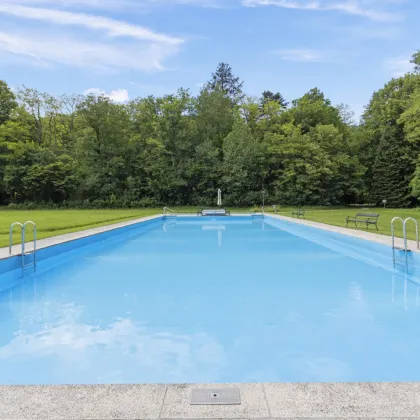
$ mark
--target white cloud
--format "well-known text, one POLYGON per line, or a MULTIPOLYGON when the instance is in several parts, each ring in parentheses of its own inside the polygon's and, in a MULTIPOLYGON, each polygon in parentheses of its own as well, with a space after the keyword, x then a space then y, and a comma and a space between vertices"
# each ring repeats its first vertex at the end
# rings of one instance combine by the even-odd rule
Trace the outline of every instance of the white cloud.
POLYGON ((199 7, 220 8, 228 8, 244 6, 248 7, 265 6, 276 6, 291 9, 327 11, 341 11, 350 14, 364 16, 377 20, 392 20, 397 18, 396 14, 385 11, 388 6, 395 4, 399 4, 407 0, 2 0, 3 3, 28 5, 49 6, 68 9, 89 8, 105 10, 117 10, 122 8, 134 11, 149 9, 152 7, 165 6, 186 5, 199 7))
POLYGON ((112 37, 129 37, 141 40, 145 40, 173 44, 179 44, 183 42, 181 39, 157 33, 143 27, 104 17, 58 10, 52 9, 38 8, 9 4, 11 3, 0 3, 0 13, 16 16, 16 17, 49 22, 54 24, 83 26, 92 30, 102 30, 112 37))
POLYGON ((308 62, 318 62, 323 60, 325 56, 325 53, 321 51, 306 49, 284 49, 273 52, 281 57, 281 59, 289 61, 308 62))
MULTIPOLYGON (((8 21, 8 30, 0 33, 0 59, 14 61, 24 59, 31 64, 51 67, 52 63, 88 68, 95 68, 103 70, 139 70, 148 71, 164 69, 164 61, 178 52, 183 42, 181 38, 156 32, 138 25, 102 16, 48 8, 29 7, 42 2, 34 0, 0 0, 0 16, 13 16, 12 20, 8 21), (40 21, 48 23, 43 26, 28 24, 28 21, 40 21), (72 25, 84 29, 76 32, 71 29, 72 25), (17 4, 23 1, 26 5, 17 4)), ((78 5, 82 3, 78 0, 56 2, 55 7, 62 5, 78 5)), ((93 0, 88 0, 89 3, 99 6, 99 1, 93 0)), ((106 0, 104 4, 111 4, 114 0, 106 0)), ((43 0, 42 4, 53 2, 49 0, 43 0)))
POLYGON ((268 6, 275 6, 288 9, 306 10, 313 11, 337 11, 353 15, 362 16, 373 20, 386 21, 390 21, 400 19, 401 17, 395 13, 388 12, 379 7, 376 7, 379 2, 374 0, 344 0, 336 2, 330 2, 323 0, 318 1, 304 0, 242 0, 242 4, 247 7, 268 6))
POLYGON ((120 103, 126 102, 129 101, 129 94, 127 90, 125 89, 118 89, 116 90, 112 90, 109 95, 109 98, 114 101, 120 103))
POLYGON ((172 45, 143 43, 124 43, 118 44, 80 40, 74 37, 52 36, 41 32, 32 31, 17 35, 0 32, 0 58, 4 61, 11 59, 15 56, 26 57, 30 63, 49 67, 53 64, 69 65, 81 68, 91 68, 109 71, 132 69, 145 71, 162 70, 162 61, 178 51, 177 47, 172 45))
POLYGON ((87 8, 95 8, 105 10, 103 9, 115 8, 119 5, 130 3, 130 0, 3 0, 2 3, 7 3, 11 5, 15 4, 35 6, 54 6, 60 8, 76 8, 80 7, 87 8))
POLYGON ((128 90, 124 89, 120 89, 112 90, 109 94, 104 91, 98 88, 90 88, 83 92, 84 95, 92 95, 99 96, 103 95, 103 96, 107 97, 113 101, 119 103, 123 103, 129 101, 129 95, 128 90))
POLYGON ((411 63, 409 58, 403 57, 396 57, 398 58, 389 59, 384 62, 384 66, 386 70, 390 72, 393 77, 400 77, 413 70, 413 64, 411 63))
MULTIPOLYGON (((2 378, 8 377, 12 380, 16 376, 15 371, 16 361, 23 363, 35 363, 42 358, 54 357, 61 361, 59 372, 71 381, 80 379, 80 373, 89 371, 90 379, 105 383, 120 383, 131 377, 141 377, 144 383, 151 383, 156 380, 164 382, 164 378, 170 378, 177 383, 184 383, 193 377, 204 383, 216 382, 219 371, 229 363, 225 350, 216 337, 205 333, 180 333, 167 331, 164 325, 157 333, 151 328, 143 326, 128 318, 118 320, 101 328, 81 323, 78 312, 83 312, 83 308, 66 305, 61 305, 59 310, 50 304, 47 309, 53 312, 58 322, 44 329, 34 327, 24 318, 20 331, 8 341, 0 343, 0 361, 2 368, 2 378), (133 366, 132 370, 122 372, 122 360, 128 366, 133 366)), ((33 311, 43 310, 36 306, 29 309, 33 311)))
POLYGON ((243 6, 247 7, 268 6, 275 6, 283 8, 292 9, 320 11, 338 11, 354 15, 363 16, 375 20, 383 21, 396 20, 400 18, 397 14, 386 11, 387 6, 400 3, 406 0, 290 0, 1 0, 5 3, 12 4, 47 6, 52 6, 60 8, 72 9, 87 8, 105 10, 118 10, 122 8, 132 11, 140 11, 149 9, 153 7, 167 7, 181 5, 224 9, 243 6))
POLYGON ((144 10, 156 7, 180 5, 215 8, 225 8, 240 5, 240 0, 1 0, 4 2, 11 4, 46 6, 51 6, 69 9, 87 9, 85 8, 104 10, 120 10, 121 8, 132 11, 144 11, 144 10))

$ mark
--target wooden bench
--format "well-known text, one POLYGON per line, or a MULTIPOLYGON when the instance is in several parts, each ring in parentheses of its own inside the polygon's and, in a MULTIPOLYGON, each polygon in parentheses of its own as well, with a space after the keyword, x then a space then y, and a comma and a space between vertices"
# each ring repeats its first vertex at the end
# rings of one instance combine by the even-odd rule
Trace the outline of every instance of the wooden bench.
POLYGON ((369 225, 373 225, 376 226, 377 231, 378 229, 378 219, 380 215, 381 214, 363 213, 357 213, 355 217, 349 215, 346 219, 346 226, 347 228, 349 223, 354 223, 357 229, 358 227, 358 223, 364 224, 366 225, 366 229, 368 229, 369 225))
POLYGON ((197 211, 197 216, 229 216, 231 215, 230 211, 224 210, 225 209, 222 209, 218 210, 202 210, 198 212, 197 211))
POLYGON ((299 209, 292 212, 292 217, 296 217, 295 216, 298 218, 303 217, 304 219, 305 215, 305 212, 307 211, 299 209))

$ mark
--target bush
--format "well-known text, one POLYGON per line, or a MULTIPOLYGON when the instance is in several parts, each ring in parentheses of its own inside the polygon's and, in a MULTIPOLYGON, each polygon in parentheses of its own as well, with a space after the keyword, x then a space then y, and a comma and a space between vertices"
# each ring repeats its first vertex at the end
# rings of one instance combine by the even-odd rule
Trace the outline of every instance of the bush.
POLYGON ((15 210, 28 210, 57 209, 61 207, 57 204, 52 202, 42 202, 36 203, 38 202, 26 201, 28 202, 20 203, 10 203, 7 207, 7 208, 15 210))

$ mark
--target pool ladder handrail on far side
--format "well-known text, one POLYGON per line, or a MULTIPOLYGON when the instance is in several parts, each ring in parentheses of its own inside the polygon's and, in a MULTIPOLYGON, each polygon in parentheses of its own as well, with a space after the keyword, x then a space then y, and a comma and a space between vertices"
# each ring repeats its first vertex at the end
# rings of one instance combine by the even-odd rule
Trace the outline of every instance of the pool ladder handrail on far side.
POLYGON ((412 220, 415 224, 416 230, 416 235, 417 249, 420 250, 419 233, 419 229, 417 220, 411 217, 407 218, 404 220, 400 217, 396 217, 392 219, 391 224, 392 247, 393 251, 393 259, 395 263, 397 261, 395 255, 395 250, 401 250, 405 252, 405 262, 408 263, 408 252, 411 252, 408 248, 407 227, 407 223, 412 220), (394 223, 397 221, 401 221, 403 226, 403 230, 404 248, 399 248, 395 246, 395 240, 394 223))
POLYGON ((16 222, 11 224, 9 232, 9 255, 12 256, 13 238, 13 229, 16 225, 21 227, 21 260, 22 276, 24 273, 24 269, 33 266, 35 271, 36 265, 36 261, 37 243, 36 245, 37 237, 37 232, 36 225, 33 221, 28 221, 23 224, 16 222), (32 252, 25 253, 26 233, 26 229, 27 225, 33 225, 34 231, 34 248, 32 252), (33 254, 34 258, 32 263, 25 264, 25 256, 33 254))
POLYGON ((168 214, 168 213, 173 216, 176 216, 176 212, 173 210, 167 207, 164 207, 163 210, 163 216, 167 216, 168 214))

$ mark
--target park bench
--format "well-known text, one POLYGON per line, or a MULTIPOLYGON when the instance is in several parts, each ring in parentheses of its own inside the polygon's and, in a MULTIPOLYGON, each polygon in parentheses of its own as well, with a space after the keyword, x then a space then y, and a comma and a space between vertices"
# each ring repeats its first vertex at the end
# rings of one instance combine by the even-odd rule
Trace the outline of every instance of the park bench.
POLYGON ((365 213, 357 213, 355 217, 349 215, 346 219, 346 226, 347 228, 349 223, 354 223, 357 229, 358 225, 358 223, 364 224, 366 225, 366 229, 368 229, 369 225, 374 225, 378 231, 378 219, 380 215, 379 214, 365 213))
POLYGON ((222 209, 218 210, 202 210, 198 212, 197 211, 197 216, 229 216, 231 215, 230 211, 224 210, 225 209, 222 209))
POLYGON ((305 212, 307 211, 300 209, 298 209, 292 212, 292 217, 296 217, 295 216, 298 218, 303 217, 304 219, 305 215, 305 212))

